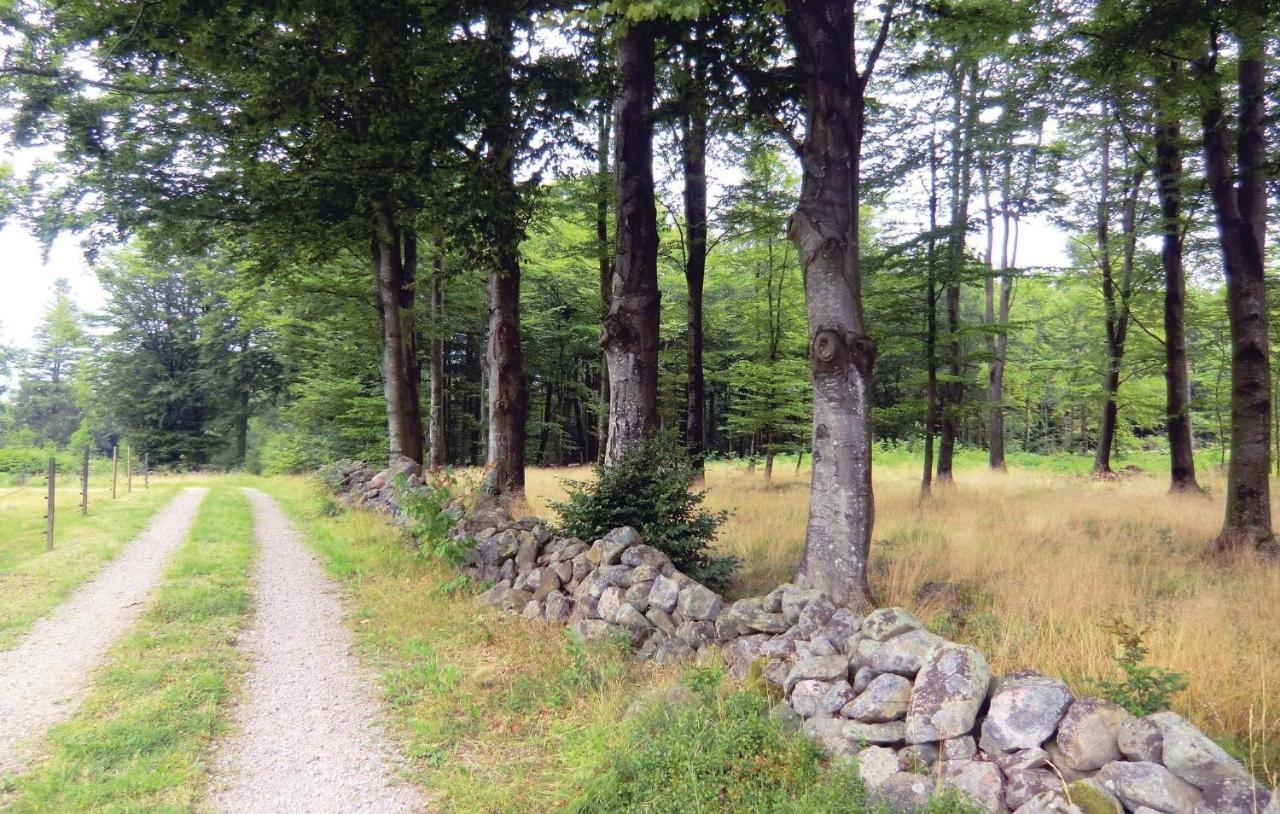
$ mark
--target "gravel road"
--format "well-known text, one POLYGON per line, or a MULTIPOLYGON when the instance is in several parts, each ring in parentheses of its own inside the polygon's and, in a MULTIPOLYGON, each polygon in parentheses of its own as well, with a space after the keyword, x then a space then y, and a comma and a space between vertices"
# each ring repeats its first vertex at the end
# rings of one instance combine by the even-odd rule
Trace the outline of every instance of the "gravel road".
POLYGON ((45 618, 40 619, 14 647, 0 654, 0 775, 20 770, 38 749, 44 735, 51 726, 71 716, 82 700, 93 671, 117 638, 131 625, 160 581, 169 558, 183 544, 204 494, 204 489, 186 489, 156 514, 141 535, 123 549, 120 555, 45 618))
POLYGON ((394 769, 398 761, 378 724, 379 708, 371 688, 351 657, 352 639, 336 589, 270 496, 249 489, 259 550, 256 577, 256 612, 247 645, 253 662, 233 731, 217 748, 211 804, 218 810, 240 814, 288 812, 413 812, 425 810, 426 804, 415 787, 397 779, 394 769))

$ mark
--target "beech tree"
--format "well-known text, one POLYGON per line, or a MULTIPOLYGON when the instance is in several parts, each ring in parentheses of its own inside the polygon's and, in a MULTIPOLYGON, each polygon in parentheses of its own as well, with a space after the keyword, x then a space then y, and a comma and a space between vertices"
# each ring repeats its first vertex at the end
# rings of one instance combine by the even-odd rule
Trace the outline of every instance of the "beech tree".
POLYGON ((1227 288, 1227 309, 1231 332, 1232 353, 1231 444, 1224 525, 1214 544, 1218 551, 1230 551, 1252 546, 1274 548, 1270 500, 1271 383, 1264 253, 1266 228, 1267 166, 1264 119, 1267 93, 1264 74, 1268 21, 1262 10, 1247 2, 1230 7, 1228 19, 1209 18, 1203 54, 1192 61, 1200 102, 1202 139, 1207 179, 1217 226, 1227 288), (1237 103, 1235 148, 1230 144, 1223 84, 1221 31, 1225 27, 1234 33, 1239 52, 1235 60, 1237 103))
POLYGON ((604 320, 601 337, 609 372, 609 424, 605 463, 610 466, 638 448, 658 427, 658 356, 659 296, 657 275, 658 239, 653 168, 653 113, 656 82, 655 21, 642 17, 624 22, 625 29, 618 37, 618 97, 614 115, 616 126, 615 174, 616 236, 610 308, 604 320))
POLYGON ((892 26, 895 3, 882 5, 875 34, 860 61, 856 32, 860 5, 836 0, 786 0, 783 18, 795 55, 795 67, 803 83, 805 128, 802 140, 782 126, 778 132, 794 150, 801 165, 801 193, 790 229, 804 272, 813 386, 813 469, 804 550, 797 577, 800 583, 825 592, 841 605, 870 607, 872 600, 868 574, 870 540, 874 519, 872 484, 871 379, 876 347, 868 334, 863 307, 859 233, 862 139, 865 127, 867 88, 892 26))

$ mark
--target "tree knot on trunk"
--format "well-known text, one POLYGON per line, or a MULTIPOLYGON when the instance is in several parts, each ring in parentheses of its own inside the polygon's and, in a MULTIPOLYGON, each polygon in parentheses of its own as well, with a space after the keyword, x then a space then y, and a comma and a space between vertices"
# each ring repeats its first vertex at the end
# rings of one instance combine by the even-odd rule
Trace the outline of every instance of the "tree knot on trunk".
POLYGON ((843 374, 851 362, 864 378, 870 378, 876 352, 875 342, 869 337, 838 329, 822 327, 815 334, 812 342, 810 355, 816 373, 832 375, 843 374))
POLYGON ((619 312, 613 312, 603 318, 599 343, 603 348, 610 349, 616 347, 628 347, 636 343, 636 337, 626 314, 619 312))

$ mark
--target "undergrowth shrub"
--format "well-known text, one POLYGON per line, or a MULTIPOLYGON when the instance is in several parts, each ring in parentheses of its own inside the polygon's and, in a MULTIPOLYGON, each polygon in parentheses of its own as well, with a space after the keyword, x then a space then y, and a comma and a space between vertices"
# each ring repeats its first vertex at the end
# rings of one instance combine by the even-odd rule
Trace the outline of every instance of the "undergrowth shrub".
MULTIPOLYGON (((427 480, 422 486, 409 488, 407 476, 400 474, 391 483, 397 494, 397 502, 409 533, 416 542, 419 556, 442 563, 455 570, 460 567, 475 544, 473 540, 466 538, 455 539, 448 534, 457 521, 456 516, 446 510, 453 499, 454 480, 448 473, 424 473, 427 480)), ((434 590, 448 594, 460 593, 468 587, 470 581, 460 573, 435 586, 434 590)))
POLYGON ((1173 695, 1187 688, 1188 682, 1182 674, 1149 664, 1145 660, 1149 650, 1145 643, 1146 629, 1135 627, 1118 618, 1112 618, 1104 626, 1116 641, 1115 663, 1122 676, 1119 680, 1096 680, 1092 682, 1103 696, 1138 717, 1169 709, 1173 695))
POLYGON ((719 528, 728 516, 723 512, 712 512, 702 507, 705 492, 691 490, 696 475, 681 451, 667 439, 656 436, 612 466, 598 468, 595 482, 568 482, 569 496, 564 502, 552 503, 560 518, 560 531, 563 535, 591 541, 618 527, 631 526, 638 531, 646 543, 664 552, 678 569, 699 582, 721 591, 727 587, 738 564, 737 557, 711 555, 710 549, 719 528))

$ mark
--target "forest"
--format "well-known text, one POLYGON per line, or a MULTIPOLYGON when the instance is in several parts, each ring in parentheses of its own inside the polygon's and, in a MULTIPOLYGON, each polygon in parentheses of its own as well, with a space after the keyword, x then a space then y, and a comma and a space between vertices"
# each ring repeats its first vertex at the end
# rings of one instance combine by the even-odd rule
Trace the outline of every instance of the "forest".
POLYGON ((49 245, 74 235, 103 291, 102 307, 83 308, 66 280, 52 281, 38 331, 24 344, 0 348, 0 472, 22 479, 126 446, 177 479, 211 472, 290 477, 351 461, 423 471, 418 483, 465 483, 504 505, 571 522, 581 484, 678 458, 696 502, 728 513, 699 532, 736 572, 716 586, 738 601, 787 579, 860 613, 893 603, 935 602, 925 586, 987 597, 948 633, 996 649, 1001 669, 1040 657, 1076 680, 1098 670, 1096 628, 1132 633, 1177 667, 1215 672, 1249 658, 1250 680, 1192 684, 1192 702, 1217 709, 1207 729, 1238 744, 1253 738, 1254 703, 1264 700, 1257 777, 1274 764, 1280 729, 1267 717, 1266 618, 1242 624, 1232 657, 1183 648, 1187 625, 1240 613, 1241 596, 1276 584, 1270 474, 1280 474, 1280 392, 1271 348, 1280 325, 1274 283, 1279 11, 1265 0, 785 0, 764 4, 728 0, 237 2, 0 0, 0 217, 49 245), (1078 596, 1034 573, 1037 540, 1072 546, 1045 559, 1094 579, 1078 596), (1163 605, 1199 579, 1212 586, 1213 609, 1163 605), (994 612, 1033 619, 1023 640, 994 623, 994 612), (1038 603, 1048 592, 1072 607, 1058 621, 1038 603), (1153 629, 1114 621, 1131 610, 1153 629), (1053 625, 1073 639, 1056 655, 1053 625))

